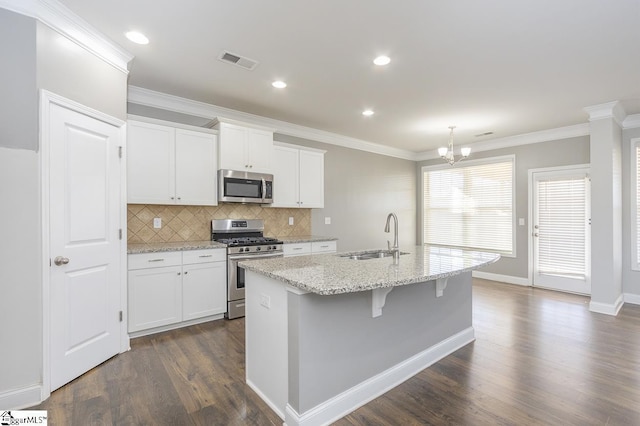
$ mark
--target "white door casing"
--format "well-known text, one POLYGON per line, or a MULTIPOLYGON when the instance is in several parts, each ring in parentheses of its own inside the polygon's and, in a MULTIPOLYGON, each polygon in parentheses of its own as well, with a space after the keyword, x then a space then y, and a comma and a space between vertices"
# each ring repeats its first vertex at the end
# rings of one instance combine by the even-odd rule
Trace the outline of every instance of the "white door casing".
POLYGON ((45 264, 43 274, 44 331, 43 354, 43 398, 54 390, 118 353, 128 348, 128 339, 123 339, 123 324, 120 313, 123 309, 123 277, 125 273, 123 230, 123 180, 124 159, 119 156, 124 143, 124 122, 43 91, 41 107, 42 113, 43 215, 43 248, 45 264))
POLYGON ((570 166, 570 167, 533 170, 529 172, 530 190, 530 223, 532 284, 535 286, 574 293, 591 294, 590 245, 590 186, 588 166, 570 166))

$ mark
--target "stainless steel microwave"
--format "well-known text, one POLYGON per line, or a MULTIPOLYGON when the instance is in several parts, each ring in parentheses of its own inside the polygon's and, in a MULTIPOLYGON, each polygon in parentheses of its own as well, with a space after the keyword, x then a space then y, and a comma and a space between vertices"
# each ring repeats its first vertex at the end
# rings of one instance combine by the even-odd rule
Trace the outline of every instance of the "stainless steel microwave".
POLYGON ((258 203, 263 204, 269 204, 273 202, 273 174, 267 174, 221 169, 218 173, 218 180, 219 184, 218 197, 218 202, 258 203))

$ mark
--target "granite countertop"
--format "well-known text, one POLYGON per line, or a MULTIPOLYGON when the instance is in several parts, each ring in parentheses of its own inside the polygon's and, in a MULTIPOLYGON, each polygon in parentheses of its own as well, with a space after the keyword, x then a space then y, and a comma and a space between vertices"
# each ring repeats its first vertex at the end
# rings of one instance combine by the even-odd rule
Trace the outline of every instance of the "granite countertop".
POLYGON ((227 245, 208 240, 204 241, 173 242, 161 243, 136 243, 128 244, 127 249, 127 253, 130 254, 151 253, 156 252, 179 251, 189 250, 214 249, 226 248, 227 245))
POLYGON ((392 257, 363 260, 354 260, 341 256, 349 253, 310 255, 305 256, 244 261, 238 263, 244 268, 284 282, 302 290, 322 295, 341 294, 410 284, 443 278, 470 271, 495 262, 500 258, 498 254, 467 250, 427 246, 418 246, 400 250, 408 253, 401 255, 398 265, 394 265, 392 257))
POLYGON ((299 236, 276 236, 275 238, 280 239, 284 244, 291 243, 301 243, 312 242, 331 241, 335 241, 339 239, 335 237, 318 236, 308 235, 301 235, 299 236))

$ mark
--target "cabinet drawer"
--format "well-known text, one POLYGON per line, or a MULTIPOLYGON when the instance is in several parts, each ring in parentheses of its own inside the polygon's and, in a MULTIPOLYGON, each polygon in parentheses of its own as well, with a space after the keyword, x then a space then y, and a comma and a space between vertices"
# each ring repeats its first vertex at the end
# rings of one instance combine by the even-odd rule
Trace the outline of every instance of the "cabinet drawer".
POLYGON ((312 242, 312 253, 335 252, 336 252, 337 248, 337 246, 336 241, 321 241, 317 242, 312 242))
POLYGON ((203 250, 188 250, 183 252, 183 264, 193 264, 213 262, 220 261, 226 261, 226 249, 205 249, 203 250))
POLYGON ((311 243, 290 243, 283 245, 284 257, 291 256, 306 255, 311 253, 311 243))
POLYGON ((182 252, 155 252, 153 253, 148 253, 132 254, 128 255, 128 270, 131 270, 172 266, 180 266, 182 263, 182 252))

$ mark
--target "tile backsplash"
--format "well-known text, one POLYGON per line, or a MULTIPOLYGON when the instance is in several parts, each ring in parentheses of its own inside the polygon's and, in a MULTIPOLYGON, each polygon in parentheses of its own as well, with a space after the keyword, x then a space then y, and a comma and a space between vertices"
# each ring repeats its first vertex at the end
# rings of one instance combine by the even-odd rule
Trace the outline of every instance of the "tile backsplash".
POLYGON ((264 235, 269 236, 288 236, 311 235, 311 209, 263 207, 259 205, 229 204, 225 203, 218 206, 143 205, 139 204, 128 204, 127 243, 177 242, 211 240, 211 219, 263 219, 265 224, 264 235), (161 228, 153 229, 153 218, 160 218, 162 222, 161 228), (294 217, 294 225, 289 225, 289 217, 294 217))

